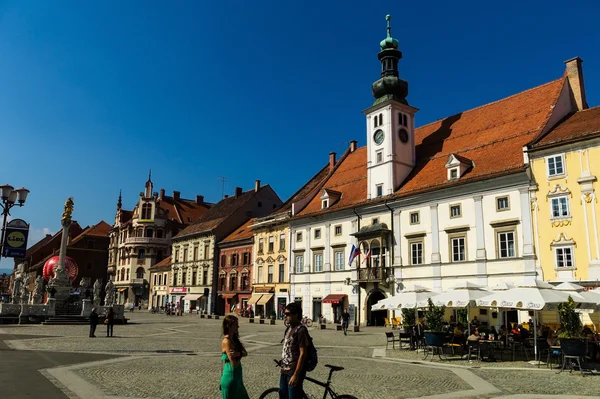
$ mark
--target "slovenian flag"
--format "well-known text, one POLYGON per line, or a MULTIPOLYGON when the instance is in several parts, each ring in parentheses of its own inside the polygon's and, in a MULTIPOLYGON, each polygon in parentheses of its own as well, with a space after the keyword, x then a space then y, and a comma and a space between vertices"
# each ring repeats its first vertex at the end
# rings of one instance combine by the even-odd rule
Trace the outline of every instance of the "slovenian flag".
POLYGON ((354 245, 352 245, 352 248, 350 253, 348 265, 351 266, 354 259, 361 253, 359 248, 354 245))

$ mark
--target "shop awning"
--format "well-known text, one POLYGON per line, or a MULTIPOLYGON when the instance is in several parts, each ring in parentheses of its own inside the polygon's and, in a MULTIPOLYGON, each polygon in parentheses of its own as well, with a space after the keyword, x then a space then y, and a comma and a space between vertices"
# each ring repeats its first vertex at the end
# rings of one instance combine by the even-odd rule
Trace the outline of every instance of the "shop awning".
POLYGON ((189 294, 185 296, 181 299, 184 300, 195 301, 200 299, 203 295, 195 294, 189 294))
POLYGON ((322 303, 325 303, 338 304, 343 301, 346 296, 345 294, 329 294, 331 295, 327 295, 322 301, 322 303))
POLYGON ((118 288, 118 292, 123 292, 127 290, 127 287, 123 287, 125 288, 118 288))
POLYGON ((264 294, 257 303, 257 305, 265 305, 272 299, 273 295, 274 294, 264 294))
POLYGON ((262 297, 262 294, 252 294, 251 298, 249 299, 247 303, 248 305, 252 305, 256 304, 258 300, 262 297))

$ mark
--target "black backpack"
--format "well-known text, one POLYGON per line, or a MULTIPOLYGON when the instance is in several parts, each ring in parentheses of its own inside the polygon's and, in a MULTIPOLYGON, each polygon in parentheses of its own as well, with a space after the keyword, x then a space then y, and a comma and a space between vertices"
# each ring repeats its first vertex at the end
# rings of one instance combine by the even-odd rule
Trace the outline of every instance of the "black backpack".
MULTIPOLYGON (((298 329, 301 328, 305 328, 308 337, 307 354, 304 366, 304 369, 309 372, 314 370, 318 363, 318 359, 317 350, 313 343, 313 339, 308 332, 308 329, 303 325, 299 325, 296 329, 292 335, 297 335, 298 329)), ((280 342, 283 343, 288 332, 291 327, 289 325, 284 332, 284 339, 280 342)))

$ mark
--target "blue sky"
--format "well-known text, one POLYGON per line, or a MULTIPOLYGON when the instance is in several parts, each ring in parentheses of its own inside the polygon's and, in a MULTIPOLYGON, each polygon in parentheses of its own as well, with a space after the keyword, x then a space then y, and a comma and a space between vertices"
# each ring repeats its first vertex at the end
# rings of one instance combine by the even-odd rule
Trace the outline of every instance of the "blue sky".
POLYGON ((251 189, 256 178, 272 185, 284 200, 326 163, 329 151, 343 152, 351 139, 365 145, 365 122, 361 111, 372 104, 370 85, 379 76, 378 42, 385 37, 385 14, 392 13, 392 32, 405 56, 400 65, 401 76, 409 82, 409 103, 418 108, 417 126, 505 97, 562 76, 565 59, 582 56, 589 105, 597 105, 600 94, 600 34, 595 20, 600 13, 599 2, 524 1, 496 3, 476 1, 446 2, 386 2, 176 1, 99 1, 0 1, 0 125, 3 167, 0 181, 32 190, 27 205, 12 212, 32 224, 30 243, 59 228, 63 203, 69 195, 75 197, 75 219, 85 226, 103 219, 112 224, 119 189, 123 190, 124 206, 132 208, 151 168, 156 189, 179 190, 187 199, 202 193, 208 201, 218 201, 221 195, 220 176, 227 176, 226 193, 231 193, 236 185, 251 189))

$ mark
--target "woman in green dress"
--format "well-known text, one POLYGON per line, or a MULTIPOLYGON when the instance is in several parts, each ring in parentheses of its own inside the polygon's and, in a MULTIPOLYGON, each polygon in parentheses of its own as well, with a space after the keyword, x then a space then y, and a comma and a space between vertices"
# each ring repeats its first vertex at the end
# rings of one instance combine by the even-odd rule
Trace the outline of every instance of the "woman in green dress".
POLYGON ((224 318, 222 327, 223 331, 222 350, 223 371, 220 384, 223 399, 249 399, 249 397, 243 383, 241 358, 248 355, 239 339, 239 323, 237 317, 229 315, 224 318))

